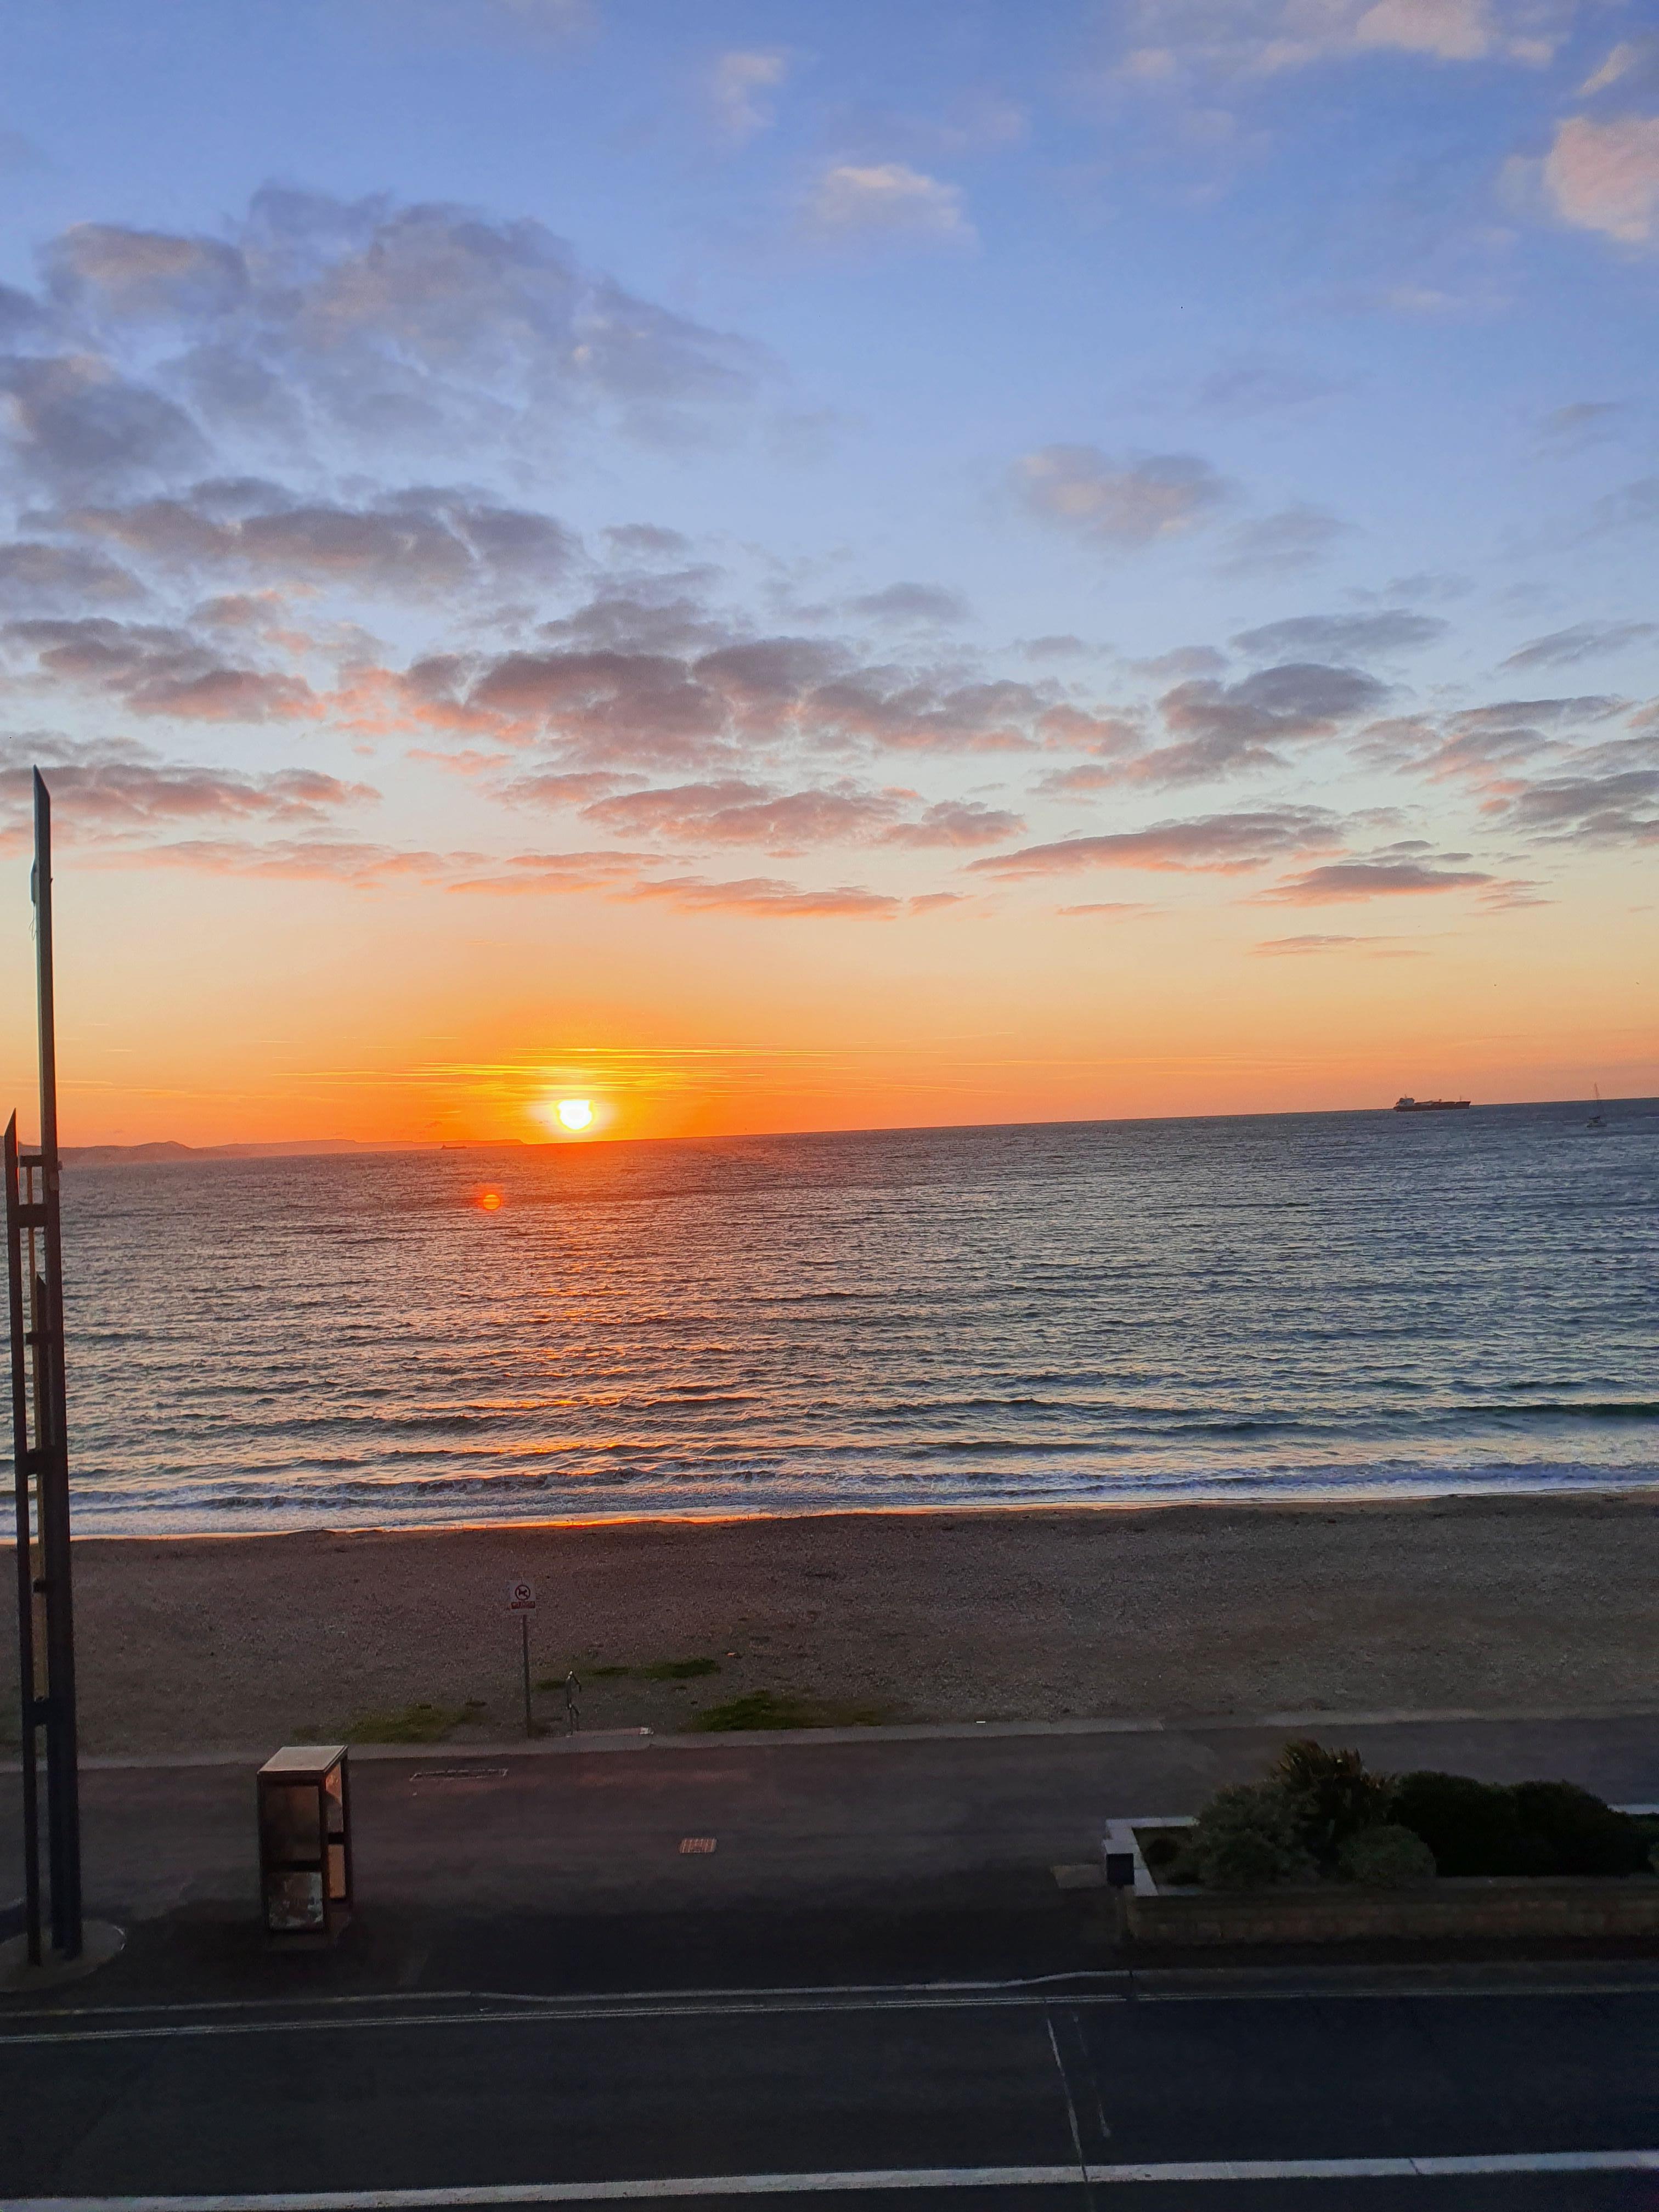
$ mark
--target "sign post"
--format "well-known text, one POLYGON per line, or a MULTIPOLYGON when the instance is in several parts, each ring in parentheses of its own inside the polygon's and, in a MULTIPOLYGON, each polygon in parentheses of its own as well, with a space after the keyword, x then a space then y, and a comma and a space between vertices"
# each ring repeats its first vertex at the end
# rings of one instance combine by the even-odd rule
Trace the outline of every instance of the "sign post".
POLYGON ((527 1739, 533 1735, 530 1662, 529 1617, 536 1610, 537 1603, 533 1585, 526 1579, 510 1583, 507 1611, 519 1617, 521 1631, 522 1676, 525 1731, 527 1739))

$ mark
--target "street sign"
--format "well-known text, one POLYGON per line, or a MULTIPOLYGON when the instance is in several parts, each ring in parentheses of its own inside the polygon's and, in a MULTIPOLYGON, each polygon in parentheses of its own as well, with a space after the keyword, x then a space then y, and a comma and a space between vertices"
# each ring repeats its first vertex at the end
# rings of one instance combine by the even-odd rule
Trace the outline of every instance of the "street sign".
POLYGON ((510 1614, 527 1614, 537 1610, 537 1603, 533 1585, 526 1580, 520 1580, 510 1584, 507 1608, 510 1614))

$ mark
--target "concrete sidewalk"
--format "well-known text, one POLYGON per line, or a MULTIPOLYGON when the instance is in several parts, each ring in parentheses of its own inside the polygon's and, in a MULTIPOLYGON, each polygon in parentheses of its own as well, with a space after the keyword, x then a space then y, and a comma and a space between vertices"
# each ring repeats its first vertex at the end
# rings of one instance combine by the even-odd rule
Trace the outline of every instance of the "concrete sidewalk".
MULTIPOLYGON (((426 1747, 371 1743, 353 1747, 355 1763, 447 1753, 458 1759, 560 1756, 605 1751, 706 1750, 712 1745, 793 1744, 822 1746, 896 1742, 981 1741, 999 1738, 1207 1734, 1231 1731, 1348 1737, 1352 1731, 1400 1727, 1534 1723, 1546 1727, 1615 1722, 1659 1722, 1659 1707, 1620 1706, 1600 1708, 1384 1710, 1340 1712, 1322 1710, 1101 1718, 1079 1717, 1050 1721, 984 1721, 703 1733, 659 1733, 643 1726, 459 1744, 438 1741, 426 1747)), ((240 1750, 184 1750, 160 1754, 102 1754, 82 1758, 84 1772, 204 1766, 256 1767, 270 1754, 267 1747, 240 1750)))
MULTIPOLYGON (((1194 1811, 1219 1784, 1258 1774, 1292 1730, 1287 1719, 1105 1731, 1053 1729, 886 1735, 647 1739, 626 1756, 581 1742, 461 1753, 443 1746, 353 1759, 358 1919, 337 1954, 307 1961, 266 1954, 258 1927, 252 1753, 246 1764, 91 1768, 82 1778, 88 1909, 130 1929, 127 1955, 98 1977, 97 1992, 210 1994, 300 1988, 466 1987, 556 1991, 1081 1972, 1109 1962, 1100 1893, 1060 1889, 1054 1869, 1095 1863, 1109 1817, 1194 1811)), ((1610 1718, 1321 1720, 1324 1740, 1355 1743, 1376 1769, 1438 1766, 1496 1780, 1568 1778, 1621 1803, 1659 1801, 1659 1716, 1610 1718)), ((15 1777, 0 1816, 0 1897, 17 1893, 15 1777)))

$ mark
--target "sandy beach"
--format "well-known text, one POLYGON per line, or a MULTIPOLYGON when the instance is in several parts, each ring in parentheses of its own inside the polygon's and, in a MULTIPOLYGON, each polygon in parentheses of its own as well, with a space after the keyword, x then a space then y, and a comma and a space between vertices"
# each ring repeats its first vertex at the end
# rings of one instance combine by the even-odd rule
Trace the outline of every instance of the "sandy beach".
POLYGON ((522 1734, 518 1627, 504 1609, 510 1579, 532 1577, 539 1601, 532 1635, 538 1716, 562 1725, 562 1676, 573 1662, 581 1674, 584 1726, 684 1729, 707 1707, 766 1692, 830 1720, 931 1721, 1397 1708, 1569 1710, 1659 1707, 1659 1492, 1352 1504, 880 1514, 77 1542, 82 1740, 88 1753, 267 1747, 303 1731, 376 1733, 422 1705, 434 1711, 416 1723, 459 1743, 522 1734), (690 1660, 719 1670, 662 1680, 644 1671, 690 1660))

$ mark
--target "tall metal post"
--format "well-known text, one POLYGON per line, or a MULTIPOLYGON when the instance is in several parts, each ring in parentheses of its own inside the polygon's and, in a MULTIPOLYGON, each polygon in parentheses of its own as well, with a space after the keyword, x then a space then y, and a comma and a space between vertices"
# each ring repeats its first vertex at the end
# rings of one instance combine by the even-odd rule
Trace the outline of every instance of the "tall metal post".
POLYGON ((80 1955, 82 1937, 76 1711, 68 1464, 52 928, 51 811, 49 793, 37 769, 33 776, 35 856, 33 890, 36 926, 40 1114, 40 1152, 31 1156, 17 1149, 15 1115, 7 1133, 5 1161, 19 1551, 20 1661, 25 1784, 26 1872, 31 1877, 31 1957, 39 1950, 39 1886, 33 1772, 35 1729, 46 1727, 50 1906, 53 1949, 67 1960, 80 1955))
POLYGON ((15 1482, 16 1595, 19 1656, 18 1672, 27 1949, 29 1964, 38 1966, 42 1960, 36 1732, 41 1715, 36 1701, 36 1632, 35 1555, 32 1506, 31 1435, 27 1353, 23 1287, 21 1176, 16 1115, 14 1111, 4 1133, 4 1171, 7 1218, 15 1482))

